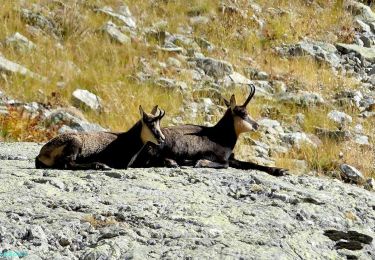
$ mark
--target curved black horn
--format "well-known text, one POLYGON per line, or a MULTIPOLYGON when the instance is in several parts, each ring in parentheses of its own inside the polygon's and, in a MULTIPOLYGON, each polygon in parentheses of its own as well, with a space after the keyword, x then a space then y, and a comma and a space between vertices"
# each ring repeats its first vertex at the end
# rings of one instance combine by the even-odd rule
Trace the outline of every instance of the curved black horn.
POLYGON ((255 93, 255 86, 253 84, 249 84, 250 88, 250 93, 248 97, 242 106, 245 107, 246 107, 254 95, 255 93))
POLYGON ((164 117, 165 113, 165 111, 161 109, 159 109, 159 116, 158 114, 157 118, 160 119, 163 117, 164 117))

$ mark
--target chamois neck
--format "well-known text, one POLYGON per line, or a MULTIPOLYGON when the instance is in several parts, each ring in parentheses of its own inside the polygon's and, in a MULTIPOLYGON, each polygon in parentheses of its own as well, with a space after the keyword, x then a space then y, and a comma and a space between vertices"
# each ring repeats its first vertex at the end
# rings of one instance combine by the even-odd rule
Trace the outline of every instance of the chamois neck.
POLYGON ((142 123, 140 119, 136 124, 131 127, 127 132, 120 134, 121 135, 118 137, 122 137, 130 140, 132 144, 136 146, 136 147, 140 146, 140 148, 143 144, 141 140, 141 137, 142 123))
POLYGON ((216 141, 221 144, 227 147, 229 147, 233 149, 237 141, 237 137, 234 126, 234 122, 232 114, 232 112, 229 108, 225 113, 224 115, 212 129, 218 139, 216 141))

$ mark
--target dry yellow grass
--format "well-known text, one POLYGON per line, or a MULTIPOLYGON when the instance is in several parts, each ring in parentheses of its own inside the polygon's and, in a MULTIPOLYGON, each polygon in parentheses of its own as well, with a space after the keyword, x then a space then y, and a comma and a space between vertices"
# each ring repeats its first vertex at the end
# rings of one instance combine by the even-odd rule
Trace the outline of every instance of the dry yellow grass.
MULTIPOLYGON (((56 41, 48 37, 34 37, 28 31, 18 12, 20 5, 7 0, 0 11, 0 17, 6 17, 0 27, 0 38, 4 38, 17 31, 33 40, 39 48, 29 53, 24 53, 8 48, 1 48, 2 53, 11 60, 15 61, 48 78, 48 83, 42 83, 26 78, 12 77, 6 82, 2 82, 3 90, 21 100, 46 102, 53 93, 61 97, 61 103, 69 104, 73 89, 78 87, 87 89, 102 97, 107 111, 112 112, 99 114, 89 113, 88 117, 110 128, 117 130, 128 128, 138 117, 137 106, 142 103, 146 108, 158 103, 173 117, 179 110, 182 98, 178 94, 158 88, 152 85, 138 84, 132 76, 139 70, 141 56, 150 61, 166 59, 168 55, 155 52, 140 42, 134 42, 129 46, 121 46, 111 41, 98 30, 109 18, 104 15, 93 12, 94 7, 108 5, 115 7, 121 5, 124 1, 89 1, 81 2, 73 0, 63 2, 57 1, 34 1, 27 2, 26 7, 30 7, 33 2, 45 7, 41 13, 47 13, 47 8, 55 13, 54 17, 63 35, 62 48, 56 48, 56 41), (75 69, 65 65, 68 62, 73 62, 82 72, 77 74, 75 69), (55 86, 58 81, 65 81, 65 87, 61 89, 55 86)), ((156 22, 163 20, 168 22, 165 29, 173 33, 177 32, 179 26, 188 24, 190 13, 207 15, 211 17, 211 13, 218 13, 218 17, 207 25, 196 25, 194 35, 204 37, 218 46, 227 48, 228 52, 217 51, 211 55, 230 60, 237 65, 239 56, 254 55, 261 68, 273 74, 282 74, 300 79, 312 88, 322 85, 332 85, 336 80, 327 67, 322 68, 309 59, 301 59, 282 61, 272 53, 270 47, 280 43, 279 39, 265 35, 257 35, 250 29, 257 25, 249 18, 254 13, 248 8, 244 8, 248 1, 235 1, 238 7, 247 10, 246 19, 237 14, 229 15, 219 11, 219 1, 194 1, 187 3, 179 1, 142 1, 136 5, 127 1, 140 27, 150 26, 156 22), (309 67, 308 73, 303 68, 309 67), (222 34, 227 36, 223 41, 222 34), (271 43, 264 45, 265 40, 271 43)), ((285 9, 298 13, 291 21, 285 21, 286 17, 291 20, 290 14, 276 15, 269 11, 267 29, 274 31, 276 35, 283 34, 294 35, 292 40, 296 40, 302 36, 323 36, 330 26, 338 26, 342 23, 346 24, 348 19, 342 19, 343 13, 334 1, 320 3, 325 9, 318 12, 300 0, 292 5, 290 1, 276 1, 281 11, 285 9), (306 20, 317 21, 318 27, 312 30, 311 26, 302 27, 306 20), (294 25, 292 29, 299 33, 291 32, 290 22, 294 25)), ((260 1, 263 11, 276 5, 267 1, 260 1)))
MULTIPOLYGON (((353 36, 352 18, 344 9, 342 0, 322 0, 309 2, 304 0, 262 0, 256 1, 263 10, 260 14, 249 7, 249 1, 243 0, 233 1, 241 12, 227 12, 220 9, 220 1, 205 0, 179 1, 139 1, 135 4, 129 0, 91 0, 81 1, 75 0, 61 1, 39 0, 24 1, 24 7, 31 8, 33 2, 45 7, 41 12, 47 15, 51 10, 62 35, 61 46, 57 47, 57 41, 49 36, 32 36, 19 15, 20 1, 3 1, 0 11, 0 40, 18 31, 33 41, 38 47, 30 52, 23 52, 10 48, 0 47, 0 52, 7 58, 23 65, 35 72, 48 78, 46 83, 18 76, 8 76, 0 79, 0 88, 16 99, 46 103, 54 96, 53 106, 70 104, 71 94, 76 88, 83 88, 99 95, 103 100, 105 111, 101 113, 85 111, 85 117, 113 130, 126 130, 139 118, 137 106, 141 104, 148 110, 157 103, 168 113, 162 123, 167 126, 169 121, 179 113, 183 98, 181 94, 158 87, 151 83, 138 83, 134 77, 141 67, 141 57, 153 64, 163 62, 169 57, 174 55, 155 51, 155 41, 148 45, 141 39, 133 39, 131 44, 124 46, 114 43, 99 30, 110 18, 102 14, 94 12, 93 8, 107 5, 115 8, 124 3, 128 4, 140 28, 151 26, 163 20, 167 22, 164 29, 172 33, 178 33, 181 27, 189 24, 190 15, 202 14, 210 18, 210 23, 193 25, 192 37, 202 37, 213 43, 217 48, 211 54, 204 50, 204 54, 231 62, 240 73, 246 67, 253 66, 270 74, 271 78, 280 78, 287 83, 288 88, 317 91, 327 96, 340 89, 354 89, 357 83, 352 79, 335 75, 329 67, 307 57, 284 59, 275 55, 273 48, 283 43, 296 43, 305 37, 332 43, 336 41, 349 42, 353 36), (265 20, 262 30, 258 31, 259 24, 252 19, 253 15, 265 20), (61 80, 66 84, 62 89, 56 86, 61 80), (66 63, 73 62, 80 72, 66 63), (254 62, 249 62, 246 57, 251 58, 254 62)), ((322 172, 332 170, 337 161, 337 153, 348 147, 346 143, 336 143, 325 142, 317 149, 304 148, 290 153, 281 158, 306 159, 311 168, 322 172)), ((280 113, 274 118, 291 122, 292 116, 301 111, 307 116, 302 130, 313 133, 316 126, 331 128, 335 127, 325 118, 329 108, 306 109, 295 107, 288 107, 272 102, 268 104, 280 109, 280 113)), ((353 147, 347 154, 346 160, 364 170, 367 175, 373 174, 374 168, 370 165, 375 159, 359 162, 360 156, 349 156, 355 152, 373 159, 375 152, 353 147)), ((255 99, 250 108, 250 112, 256 119, 261 117, 262 106, 269 103, 261 99, 255 99)), ((191 83, 191 79, 168 70, 159 70, 159 75, 173 78, 191 83)), ((374 123, 369 120, 364 124, 366 134, 373 138, 374 123)), ((20 140, 26 136, 19 133, 17 139, 8 134, 4 138, 20 140)), ((359 112, 343 108, 347 112, 354 116, 359 112)), ((238 96, 246 94, 241 90, 234 90, 238 96)), ((229 97, 231 89, 222 95, 229 97)), ((202 122, 204 118, 198 118, 195 122, 202 122)), ((12 132, 8 126, 8 133, 12 132)), ((11 119, 17 121, 17 117, 11 119)))

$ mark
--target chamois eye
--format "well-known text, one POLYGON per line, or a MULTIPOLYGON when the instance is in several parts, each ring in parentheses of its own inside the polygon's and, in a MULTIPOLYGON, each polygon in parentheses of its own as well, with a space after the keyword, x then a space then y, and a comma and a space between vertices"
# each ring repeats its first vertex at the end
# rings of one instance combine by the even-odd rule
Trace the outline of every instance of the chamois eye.
POLYGON ((145 117, 143 120, 144 122, 148 124, 152 123, 152 119, 150 118, 145 117))
POLYGON ((245 118, 246 117, 246 113, 242 111, 237 111, 236 115, 242 118, 245 118))

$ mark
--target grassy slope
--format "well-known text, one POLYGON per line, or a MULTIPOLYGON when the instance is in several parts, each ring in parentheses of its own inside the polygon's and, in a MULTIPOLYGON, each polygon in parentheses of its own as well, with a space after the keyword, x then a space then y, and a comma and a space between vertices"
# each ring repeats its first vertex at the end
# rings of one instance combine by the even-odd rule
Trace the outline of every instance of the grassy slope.
MULTIPOLYGON (((168 54, 154 51, 156 47, 147 45, 140 39, 135 39, 130 46, 122 46, 112 42, 98 30, 110 18, 92 11, 94 7, 108 5, 114 7, 127 3, 136 19, 139 28, 150 26, 161 20, 167 21, 166 30, 172 33, 178 32, 178 27, 189 23, 188 12, 195 11, 214 18, 209 24, 194 26, 194 36, 203 37, 218 46, 215 51, 206 55, 227 60, 234 64, 237 71, 242 72, 245 67, 254 66, 286 82, 288 87, 321 92, 327 97, 339 89, 351 89, 357 87, 354 80, 335 75, 328 67, 319 64, 310 58, 282 59, 274 54, 273 48, 283 43, 294 43, 305 37, 330 42, 340 41, 350 42, 353 35, 352 17, 342 9, 342 1, 313 1, 314 5, 308 6, 305 0, 279 0, 275 1, 263 0, 255 1, 264 9, 260 15, 267 23, 260 32, 257 25, 251 18, 255 13, 247 5, 248 1, 242 0, 235 1, 237 6, 244 10, 247 18, 242 17, 238 14, 230 15, 222 14, 219 10, 220 1, 204 0, 182 1, 155 1, 147 0, 139 2, 110 0, 101 1, 89 0, 84 1, 70 0, 61 5, 56 1, 41 0, 27 1, 26 7, 30 7, 33 3, 38 3, 58 14, 57 19, 63 34, 62 48, 56 48, 56 41, 50 37, 34 37, 28 31, 18 12, 20 5, 14 1, 6 0, 0 11, 0 40, 17 31, 36 43, 37 49, 29 53, 24 53, 8 48, 0 48, 3 55, 9 59, 17 62, 50 79, 47 84, 15 76, 0 80, 0 87, 13 97, 28 101, 37 101, 46 103, 53 96, 52 106, 70 104, 72 91, 78 87, 84 88, 98 94, 104 101, 106 113, 101 114, 86 112, 88 118, 114 130, 125 130, 138 119, 137 105, 141 104, 148 109, 157 103, 168 112, 164 125, 178 113, 182 103, 182 97, 177 93, 165 90, 153 85, 138 84, 132 76, 139 71, 141 57, 152 63, 167 61, 168 54), (70 60, 80 68, 81 73, 61 64, 70 60), (66 83, 64 88, 55 87, 60 80, 66 83), (251 58, 254 62, 250 63, 245 57, 251 58)), ((334 143, 322 140, 324 145, 317 149, 304 148, 279 157, 278 165, 294 167, 289 158, 306 159, 311 168, 321 172, 325 172, 335 169, 339 161, 347 161, 369 174, 374 171, 371 163, 366 163, 357 159, 366 157, 373 158, 370 162, 374 162, 374 152, 349 144, 334 143), (340 151, 344 153, 344 159, 339 159, 338 155, 340 151)), ((323 127, 329 125, 325 115, 330 108, 308 109, 290 107, 267 101, 257 100, 250 110, 256 119, 260 117, 261 105, 266 104, 277 107, 282 113, 275 118, 288 122, 293 121, 288 115, 303 112, 306 116, 305 131, 312 132, 315 126, 323 127)), ((192 80, 166 69, 159 72, 161 76, 167 76, 186 81, 190 86, 192 80)), ((18 131, 6 137, 20 140, 26 138, 18 131)), ((373 137, 372 130, 375 124, 367 122, 365 132, 373 137)), ((354 116, 359 112, 346 108, 341 109, 354 116)), ((37 140, 43 140, 40 135, 35 134, 37 140)), ((33 140, 33 135, 27 135, 29 140, 33 140)))

